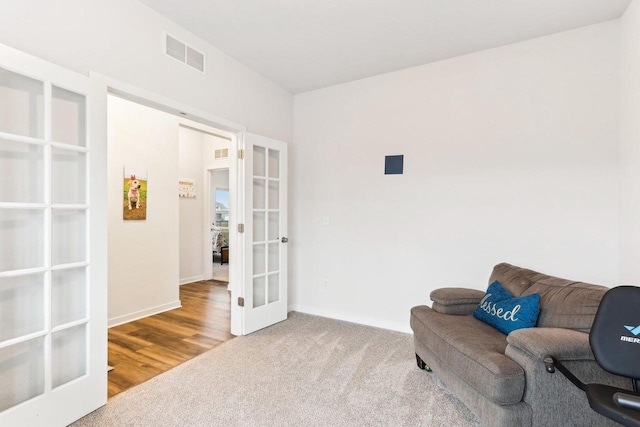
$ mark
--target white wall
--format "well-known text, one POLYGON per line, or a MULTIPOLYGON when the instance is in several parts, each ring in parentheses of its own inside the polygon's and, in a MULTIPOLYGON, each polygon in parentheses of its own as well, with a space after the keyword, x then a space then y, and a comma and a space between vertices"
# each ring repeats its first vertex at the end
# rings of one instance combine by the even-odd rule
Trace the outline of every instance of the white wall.
POLYGON ((20 0, 3 4, 0 20, 0 42, 65 67, 85 74, 91 70, 159 94, 245 126, 252 132, 288 141, 292 138, 292 98, 291 94, 135 0, 57 0, 53 2, 38 0, 20 0), (203 74, 163 55, 164 32, 169 33, 207 55, 207 75, 203 74))
POLYGON ((196 186, 196 198, 179 198, 179 280, 181 284, 188 283, 204 279, 203 241, 204 205, 206 198, 204 180, 203 151, 204 133, 186 128, 180 126, 179 133, 179 178, 194 181, 196 186))
POLYGON ((179 122, 177 117, 115 97, 108 96, 108 258, 109 262, 108 317, 110 326, 179 306, 178 275, 178 240, 179 236, 178 217, 178 140, 179 122), (142 221, 124 221, 122 215, 123 170, 125 166, 146 169, 148 173, 147 219, 142 221))
POLYGON ((640 202, 640 2, 633 1, 620 21, 621 31, 620 116, 620 164, 621 176, 620 199, 620 279, 622 283, 629 283, 640 284, 640 202))
POLYGON ((231 155, 231 144, 229 140, 221 137, 215 136, 211 134, 205 134, 203 137, 203 152, 202 156, 205 169, 215 169, 230 168, 231 164, 230 157, 222 158, 215 158, 215 150, 225 148, 229 150, 228 154, 231 155))
POLYGON ((294 143, 290 148, 291 233, 290 264, 290 308, 407 331, 410 306, 428 303, 431 290, 444 286, 462 286, 484 289, 493 266, 502 261, 569 278, 611 285, 617 280, 618 263, 617 166, 618 21, 601 24, 294 96, 294 143), (404 175, 383 175, 384 155, 404 154, 404 175))

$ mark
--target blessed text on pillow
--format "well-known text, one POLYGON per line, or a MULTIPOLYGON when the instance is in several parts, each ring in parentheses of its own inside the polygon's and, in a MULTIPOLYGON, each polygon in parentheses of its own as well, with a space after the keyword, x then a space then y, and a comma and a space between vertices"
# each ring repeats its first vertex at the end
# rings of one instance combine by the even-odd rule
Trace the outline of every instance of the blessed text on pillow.
POLYGON ((533 327, 536 325, 539 313, 540 299, 540 294, 533 294, 521 297, 513 297, 497 280, 489 286, 485 295, 472 315, 478 319, 492 326, 498 330, 506 334, 518 329, 533 327))

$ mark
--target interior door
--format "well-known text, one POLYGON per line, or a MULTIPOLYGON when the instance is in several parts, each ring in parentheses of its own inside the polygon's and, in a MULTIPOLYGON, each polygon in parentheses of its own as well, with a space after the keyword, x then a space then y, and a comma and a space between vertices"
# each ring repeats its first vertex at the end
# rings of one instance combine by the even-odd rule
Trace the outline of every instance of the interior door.
POLYGON ((90 129, 89 123, 102 115, 92 105, 99 92, 88 78, 4 46, 0 47, 0 426, 64 426, 106 403, 106 203, 105 199, 106 153, 104 137, 90 129))
POLYGON ((243 325, 243 334, 247 334, 281 321, 287 319, 287 143, 252 134, 245 134, 244 185, 244 219, 245 229, 242 235, 245 258, 243 281, 244 307, 242 311, 243 325))

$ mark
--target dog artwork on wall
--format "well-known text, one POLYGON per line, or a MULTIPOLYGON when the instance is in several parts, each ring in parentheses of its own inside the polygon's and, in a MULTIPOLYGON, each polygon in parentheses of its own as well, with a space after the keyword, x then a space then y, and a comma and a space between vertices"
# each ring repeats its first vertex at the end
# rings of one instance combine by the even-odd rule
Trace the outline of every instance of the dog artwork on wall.
POLYGON ((124 178, 123 220, 146 220, 147 196, 147 171, 139 168, 129 168, 125 167, 124 178))
POLYGON ((131 210, 133 205, 133 208, 137 209, 139 208, 140 194, 140 190, 141 186, 135 175, 131 175, 128 184, 129 188, 128 193, 128 209, 131 210))

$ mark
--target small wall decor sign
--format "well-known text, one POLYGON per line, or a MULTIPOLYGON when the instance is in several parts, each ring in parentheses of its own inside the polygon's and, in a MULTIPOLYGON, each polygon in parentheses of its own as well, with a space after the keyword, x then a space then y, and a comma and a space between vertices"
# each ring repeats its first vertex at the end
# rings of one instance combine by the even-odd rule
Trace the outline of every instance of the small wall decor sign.
POLYGON ((123 201, 123 220, 146 220, 147 206, 147 171, 143 169, 134 167, 124 167, 124 182, 123 201))
POLYGON ((403 155, 389 155, 385 157, 385 174, 403 174, 403 155))
POLYGON ((179 182, 179 197, 184 198, 196 198, 196 185, 193 180, 181 179, 179 182))

